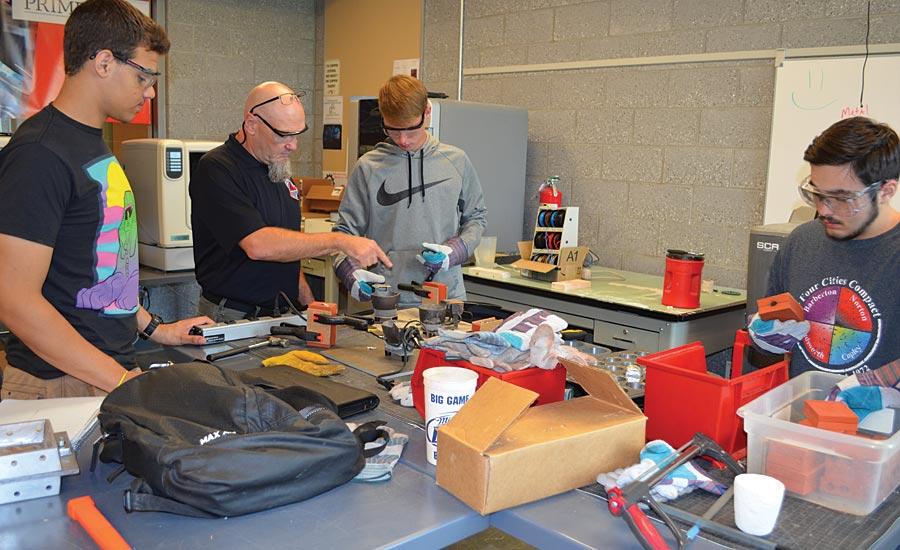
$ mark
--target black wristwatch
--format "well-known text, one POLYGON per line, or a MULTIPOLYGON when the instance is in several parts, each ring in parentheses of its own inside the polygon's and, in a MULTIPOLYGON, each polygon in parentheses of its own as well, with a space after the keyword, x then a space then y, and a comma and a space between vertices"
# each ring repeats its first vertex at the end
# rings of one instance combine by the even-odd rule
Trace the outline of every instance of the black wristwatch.
POLYGON ((151 315, 151 319, 147 325, 143 330, 138 332, 138 334, 141 339, 148 340, 154 332, 159 325, 163 323, 163 320, 160 315, 153 313, 151 315))

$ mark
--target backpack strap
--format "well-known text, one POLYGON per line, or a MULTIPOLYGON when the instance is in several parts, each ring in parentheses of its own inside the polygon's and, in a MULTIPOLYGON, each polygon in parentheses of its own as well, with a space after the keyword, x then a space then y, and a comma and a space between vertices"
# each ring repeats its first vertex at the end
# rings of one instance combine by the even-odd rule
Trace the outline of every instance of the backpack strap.
POLYGON ((352 431, 363 444, 365 458, 370 458, 377 455, 385 449, 391 438, 390 433, 382 427, 387 423, 381 420, 366 422, 352 431), (365 444, 376 442, 380 437, 384 442, 372 448, 365 448, 365 444))
POLYGON ((123 492, 123 508, 129 513, 136 511, 152 511, 165 512, 201 518, 218 518, 219 516, 180 502, 153 494, 151 488, 141 478, 133 479, 131 486, 123 492))

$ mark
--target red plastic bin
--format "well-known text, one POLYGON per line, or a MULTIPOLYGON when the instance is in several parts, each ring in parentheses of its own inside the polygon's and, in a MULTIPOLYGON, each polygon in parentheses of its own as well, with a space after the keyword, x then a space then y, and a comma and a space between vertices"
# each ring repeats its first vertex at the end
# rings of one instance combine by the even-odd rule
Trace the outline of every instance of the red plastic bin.
POLYGON ((638 358, 637 362, 646 368, 645 379, 644 413, 647 417, 646 436, 648 440, 663 439, 676 449, 691 439, 696 432, 701 432, 714 440, 732 455, 740 457, 746 454, 747 438, 743 428, 743 419, 735 414, 739 407, 788 380, 788 360, 782 361, 745 375, 741 375, 745 346, 751 345, 746 331, 738 330, 732 354, 732 379, 726 379, 708 374, 704 349, 701 343, 697 342, 638 358))
POLYGON ((441 366, 453 366, 467 368, 478 373, 476 388, 480 387, 489 377, 498 378, 504 381, 530 390, 540 394, 534 405, 540 405, 560 401, 564 398, 566 378, 566 369, 558 364, 554 370, 548 370, 535 367, 509 372, 498 372, 491 369, 480 367, 463 360, 449 360, 445 359, 445 353, 431 348, 422 348, 419 352, 418 360, 411 379, 411 389, 415 408, 424 419, 425 412, 423 372, 429 368, 441 366))

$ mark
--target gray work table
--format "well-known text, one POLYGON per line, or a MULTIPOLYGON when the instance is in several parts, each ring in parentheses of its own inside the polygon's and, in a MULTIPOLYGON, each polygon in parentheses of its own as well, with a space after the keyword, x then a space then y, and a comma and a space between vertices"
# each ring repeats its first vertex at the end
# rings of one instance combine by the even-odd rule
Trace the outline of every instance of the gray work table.
POLYGON ((708 355, 733 346, 735 331, 745 327, 746 291, 719 287, 713 293, 701 293, 700 307, 691 310, 661 305, 663 277, 599 267, 592 268, 591 287, 569 291, 554 291, 549 282, 523 277, 512 268, 503 268, 511 274, 510 279, 498 280, 477 276, 466 266, 463 271, 467 301, 489 303, 513 312, 534 307, 542 308, 560 315, 571 325, 592 331, 594 343, 618 349, 639 349, 653 352, 668 349, 701 340, 708 355))
MULTIPOLYGON (((101 463, 94 473, 89 472, 90 449, 86 447, 79 452, 80 475, 63 478, 61 495, 0 506, 0 548, 62 548, 85 549, 96 547, 83 530, 66 517, 65 502, 76 496, 91 495, 101 511, 135 548, 323 548, 441 548, 493 526, 538 548, 571 549, 642 549, 623 520, 611 515, 605 501, 591 494, 576 490, 488 515, 482 516, 435 484, 436 468, 426 462, 423 423, 416 410, 399 406, 365 369, 352 367, 332 379, 372 391, 382 400, 379 409, 348 419, 357 423, 378 419, 411 437, 389 482, 373 484, 349 483, 311 499, 260 513, 225 519, 200 519, 153 512, 126 513, 122 506, 122 492, 133 478, 126 473, 110 483, 105 479, 117 466, 101 463)), ((227 368, 244 369, 257 367, 261 358, 285 352, 283 348, 261 348, 220 362, 227 368)), ((202 347, 166 348, 173 361, 184 361, 220 350, 222 345, 202 347)), ((339 327, 338 345, 381 344, 374 336, 339 327)), ((709 550, 725 548, 701 535, 690 548, 709 550)), ((658 523, 659 532, 672 543, 671 535, 658 523)), ((894 542, 900 526, 890 528, 894 542)), ((231 342, 225 345, 233 348, 245 342, 231 342)), ((558 465, 548 465, 548 469, 564 466, 562 457, 558 465)))

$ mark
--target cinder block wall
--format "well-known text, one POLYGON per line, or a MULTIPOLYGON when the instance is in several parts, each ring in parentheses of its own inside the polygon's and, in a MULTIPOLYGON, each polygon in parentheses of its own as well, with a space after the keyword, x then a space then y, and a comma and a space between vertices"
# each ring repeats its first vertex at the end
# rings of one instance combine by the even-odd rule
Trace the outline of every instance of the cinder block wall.
MULTIPOLYGON (((527 107, 529 118, 525 237, 533 230, 538 185, 552 175, 560 175, 566 204, 581 206, 580 243, 590 245, 606 267, 662 275, 666 248, 687 248, 707 253, 704 275, 722 285, 745 288, 749 229, 762 223, 775 79, 774 61, 727 61, 464 77, 462 99, 527 107)), ((572 0, 466 0, 465 9, 464 68, 773 49, 857 45, 865 43, 867 2, 863 0, 572 0)), ((421 74, 428 88, 457 97, 459 0, 424 0, 424 49, 421 74)), ((900 1, 872 1, 870 43, 900 43, 900 1)))
POLYGON ((299 138, 299 150, 295 155, 293 168, 296 175, 319 175, 321 171, 321 89, 324 1, 306 0, 167 0, 164 24, 172 41, 171 51, 165 60, 166 80, 166 138, 223 140, 240 128, 244 99, 251 88, 262 81, 276 80, 307 92, 304 105, 310 130, 299 138))

